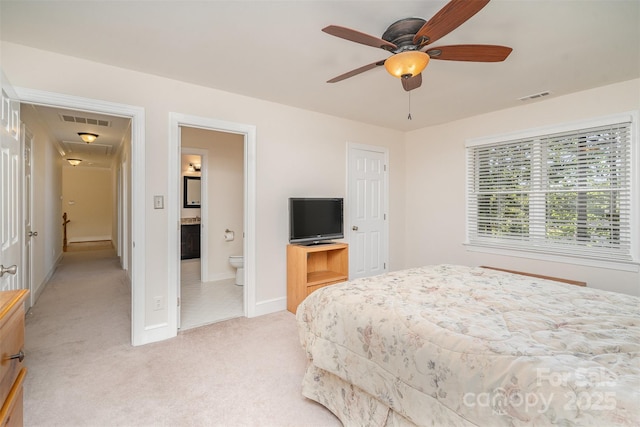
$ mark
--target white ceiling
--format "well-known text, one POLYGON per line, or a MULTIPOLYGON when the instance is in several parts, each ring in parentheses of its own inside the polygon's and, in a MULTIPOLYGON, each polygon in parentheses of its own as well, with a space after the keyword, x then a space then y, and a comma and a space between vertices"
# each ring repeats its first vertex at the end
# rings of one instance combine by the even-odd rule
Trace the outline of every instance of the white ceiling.
POLYGON ((550 90, 548 98, 640 77, 640 0, 602 0, 494 0, 467 22, 432 45, 467 44, 497 44, 513 47, 513 53, 503 63, 473 63, 432 60, 423 74, 423 86, 409 94, 402 89, 400 81, 392 77, 381 67, 338 83, 328 84, 327 80, 355 68, 386 58, 389 54, 381 50, 340 39, 321 32, 322 28, 330 24, 345 26, 379 37, 391 23, 406 17, 430 18, 448 1, 268 1, 96 1, 21 1, 1 0, 1 39, 8 41, 293 106, 405 131, 521 105, 520 97, 550 90), (413 119, 408 121, 409 100, 413 119))

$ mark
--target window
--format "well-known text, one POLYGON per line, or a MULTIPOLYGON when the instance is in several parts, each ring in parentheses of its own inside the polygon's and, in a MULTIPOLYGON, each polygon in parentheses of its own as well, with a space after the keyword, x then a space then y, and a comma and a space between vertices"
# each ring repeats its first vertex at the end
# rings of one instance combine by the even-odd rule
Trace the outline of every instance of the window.
POLYGON ((632 125, 630 116, 607 123, 578 129, 508 140, 470 143, 467 147, 467 203, 468 243, 473 246, 480 246, 621 262, 638 261, 633 259, 632 237, 637 240, 638 230, 632 235, 632 125))

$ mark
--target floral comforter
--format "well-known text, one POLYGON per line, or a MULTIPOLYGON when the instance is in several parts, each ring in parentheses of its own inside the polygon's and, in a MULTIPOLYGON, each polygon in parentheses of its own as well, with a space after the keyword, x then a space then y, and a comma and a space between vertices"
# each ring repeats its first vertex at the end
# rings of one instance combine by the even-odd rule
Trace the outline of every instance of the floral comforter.
POLYGON ((566 425, 640 425, 640 298, 491 270, 449 265, 438 265, 400 271, 323 288, 313 293, 298 307, 297 316, 301 342, 310 361, 303 387, 303 394, 322 403, 339 416, 345 425, 384 424, 389 413, 398 418, 392 424, 441 425, 566 425), (348 407, 352 405, 361 405, 356 412, 348 407), (381 406, 389 410, 388 414, 381 413, 381 406), (341 384, 332 388, 326 389, 331 383, 341 384), (369 399, 363 405, 362 395, 369 399))

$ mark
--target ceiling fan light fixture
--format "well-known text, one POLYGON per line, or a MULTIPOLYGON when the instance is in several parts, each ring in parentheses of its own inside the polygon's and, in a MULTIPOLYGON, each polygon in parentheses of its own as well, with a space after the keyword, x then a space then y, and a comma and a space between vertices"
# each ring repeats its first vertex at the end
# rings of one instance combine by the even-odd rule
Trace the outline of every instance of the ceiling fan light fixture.
POLYGON ((81 159, 67 159, 67 162, 71 165, 75 167, 75 166, 79 165, 82 161, 81 159))
POLYGON ((98 134, 83 132, 79 132, 78 134, 84 142, 89 143, 91 143, 95 141, 99 135, 98 134))
POLYGON ((386 69, 392 76, 400 78, 409 78, 418 75, 425 69, 429 62, 430 58, 428 54, 420 51, 406 51, 393 55, 387 59, 384 64, 386 69))

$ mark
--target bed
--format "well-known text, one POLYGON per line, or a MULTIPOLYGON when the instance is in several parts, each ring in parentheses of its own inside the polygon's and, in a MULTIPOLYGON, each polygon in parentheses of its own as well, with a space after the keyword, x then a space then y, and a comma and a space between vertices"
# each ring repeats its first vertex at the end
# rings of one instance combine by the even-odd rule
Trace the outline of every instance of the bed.
POLYGON ((439 265, 399 271, 322 288, 308 296, 299 306, 296 314, 300 340, 309 360, 302 386, 303 395, 327 407, 347 426, 395 426, 432 425, 436 426, 611 425, 640 426, 640 298, 478 267, 439 265))

